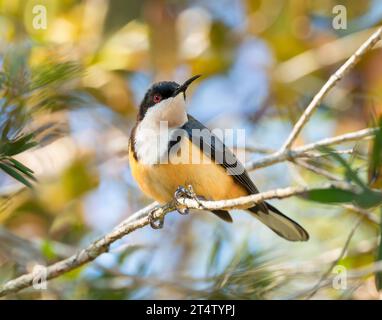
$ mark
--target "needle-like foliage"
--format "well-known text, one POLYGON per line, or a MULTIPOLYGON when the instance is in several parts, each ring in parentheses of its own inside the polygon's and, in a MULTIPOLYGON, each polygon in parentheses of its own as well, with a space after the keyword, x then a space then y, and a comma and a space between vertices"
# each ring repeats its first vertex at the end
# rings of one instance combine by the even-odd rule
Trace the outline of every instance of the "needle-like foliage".
POLYGON ((2 64, 0 74, 0 169, 18 181, 29 187, 32 187, 31 181, 36 181, 32 170, 13 157, 38 145, 34 138, 36 132, 28 130, 28 125, 32 121, 34 113, 39 111, 44 108, 53 109, 61 104, 62 101, 59 88, 67 81, 73 79, 80 71, 78 64, 71 62, 55 62, 51 61, 43 63, 31 68, 29 63, 30 57, 30 46, 24 44, 9 48, 0 58, 2 64))

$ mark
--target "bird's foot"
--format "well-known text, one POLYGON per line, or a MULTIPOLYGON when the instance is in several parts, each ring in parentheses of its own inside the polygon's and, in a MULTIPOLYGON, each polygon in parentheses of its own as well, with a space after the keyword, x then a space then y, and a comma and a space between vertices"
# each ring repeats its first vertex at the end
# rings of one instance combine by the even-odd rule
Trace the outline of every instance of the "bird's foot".
POLYGON ((164 222, 164 218, 159 218, 155 217, 155 214, 158 208, 154 208, 148 215, 149 222, 151 227, 154 229, 159 229, 163 228, 164 222))
POLYGON ((178 199, 182 197, 190 198, 191 199, 196 199, 197 197, 197 196, 193 189, 192 185, 188 185, 187 188, 183 186, 179 186, 177 189, 175 193, 175 198, 178 199))
POLYGON ((183 186, 179 186, 175 192, 174 196, 175 200, 175 204, 177 212, 182 215, 186 215, 189 213, 189 209, 185 206, 181 204, 180 205, 179 199, 183 197, 189 197, 190 193, 190 191, 184 187, 183 186))
POLYGON ((176 209, 180 214, 185 215, 189 213, 189 209, 186 206, 182 205, 179 201, 180 198, 187 198, 195 200, 199 205, 201 207, 203 207, 201 203, 200 202, 198 197, 194 191, 192 186, 188 184, 187 188, 181 186, 180 185, 176 191, 174 196, 176 204, 176 209))

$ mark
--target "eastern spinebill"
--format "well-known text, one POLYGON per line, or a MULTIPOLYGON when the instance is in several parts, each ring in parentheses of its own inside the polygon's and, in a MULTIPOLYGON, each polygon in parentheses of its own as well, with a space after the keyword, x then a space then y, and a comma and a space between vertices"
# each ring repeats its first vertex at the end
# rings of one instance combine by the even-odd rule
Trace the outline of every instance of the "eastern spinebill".
MULTIPOLYGON (((194 76, 180 85, 175 82, 165 81, 153 84, 146 93, 140 105, 136 123, 132 131, 129 143, 129 160, 132 174, 142 191, 148 196, 163 204, 173 201, 175 192, 182 186, 192 186, 194 194, 203 199, 212 200, 218 200, 231 199, 258 193, 257 189, 243 166, 236 157, 224 144, 219 138, 186 111, 186 91, 188 87, 198 76, 194 76), (193 161, 200 158, 204 161, 193 161)), ((306 230, 267 202, 261 202, 248 210, 251 214, 280 236, 291 241, 307 241, 309 236, 306 230)), ((232 222, 230 212, 222 210, 211 211, 225 221, 232 222)))

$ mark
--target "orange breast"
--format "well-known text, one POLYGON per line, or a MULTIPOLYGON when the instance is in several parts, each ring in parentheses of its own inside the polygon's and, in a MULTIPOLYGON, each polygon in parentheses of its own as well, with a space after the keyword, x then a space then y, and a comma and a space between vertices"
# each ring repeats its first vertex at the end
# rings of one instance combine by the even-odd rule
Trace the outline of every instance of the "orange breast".
POLYGON ((142 164, 136 161, 130 147, 129 154, 129 159, 132 175, 144 193, 162 204, 172 200, 176 189, 180 186, 192 185, 196 194, 212 200, 217 200, 228 199, 248 195, 248 192, 234 180, 232 176, 227 174, 225 169, 221 166, 210 161, 207 163, 191 163, 190 159, 194 158, 194 162, 196 159, 211 160, 205 158, 198 147, 194 145, 187 139, 182 139, 182 155, 178 156, 171 156, 168 163, 163 164, 149 165, 142 164))

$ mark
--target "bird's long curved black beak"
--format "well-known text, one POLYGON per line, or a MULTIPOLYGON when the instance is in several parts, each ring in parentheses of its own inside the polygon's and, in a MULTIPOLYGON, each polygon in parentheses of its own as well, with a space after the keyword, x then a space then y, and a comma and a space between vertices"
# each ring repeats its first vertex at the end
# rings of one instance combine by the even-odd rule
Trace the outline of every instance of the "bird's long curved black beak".
POLYGON ((174 91, 173 96, 174 97, 178 95, 178 94, 182 92, 184 96, 185 99, 186 97, 186 95, 185 94, 188 87, 192 82, 202 76, 200 75, 196 75, 187 80, 174 91))

